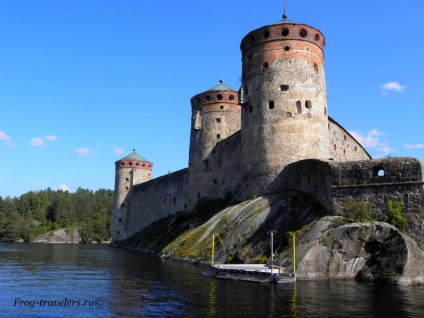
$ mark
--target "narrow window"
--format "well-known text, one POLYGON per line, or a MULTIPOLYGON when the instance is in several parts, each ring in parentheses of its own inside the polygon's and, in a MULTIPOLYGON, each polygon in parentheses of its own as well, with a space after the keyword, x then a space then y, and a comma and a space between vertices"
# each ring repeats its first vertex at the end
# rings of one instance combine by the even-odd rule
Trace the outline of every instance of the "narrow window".
POLYGON ((197 193, 197 198, 200 198, 200 192, 197 193))
POLYGON ((334 150, 337 150, 336 144, 334 144, 334 150))
POLYGON ((216 118, 216 122, 219 123, 221 123, 221 118, 216 118))
POLYGON ((273 102, 272 100, 268 102, 268 105, 269 109, 274 109, 275 106, 274 101, 273 102))
POLYGON ((173 202, 175 205, 176 201, 176 197, 173 198, 173 202))
POLYGON ((289 85, 283 84, 279 86, 281 92, 282 91, 288 91, 289 89, 289 85))
POLYGON ((314 69, 317 73, 319 69, 317 63, 314 63, 314 69))
POLYGON ((311 101, 307 100, 305 102, 305 106, 307 109, 311 109, 312 106, 311 101))
POLYGON ((217 184, 217 180, 215 178, 213 181, 213 184, 217 184))
POLYGON ((253 109, 253 108, 250 104, 249 109, 249 113, 252 113, 253 109))
POLYGON ((203 161, 204 163, 204 168, 207 169, 208 169, 209 165, 209 160, 205 160, 203 161))
POLYGON ((217 134, 217 139, 220 139, 220 134, 217 134))
POLYGON ((315 36, 315 40, 318 41, 320 40, 320 37, 318 33, 316 33, 315 36))
POLYGON ((120 219, 119 217, 119 223, 123 222, 122 221, 121 217, 120 219))
POLYGON ((324 110, 324 114, 327 114, 327 108, 325 106, 324 110))
POLYGON ((268 62, 264 62, 262 65, 262 69, 267 69, 269 66, 268 62))
POLYGON ((301 105, 301 101, 299 100, 297 101, 296 102, 296 107, 297 113, 301 114, 302 113, 301 109, 302 109, 301 105))

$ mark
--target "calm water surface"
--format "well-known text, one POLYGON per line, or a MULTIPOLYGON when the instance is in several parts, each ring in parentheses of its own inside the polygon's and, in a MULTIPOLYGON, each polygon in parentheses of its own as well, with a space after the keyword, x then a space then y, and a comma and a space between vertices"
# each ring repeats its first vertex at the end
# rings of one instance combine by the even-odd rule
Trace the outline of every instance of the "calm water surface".
POLYGON ((162 260, 135 252, 117 249, 102 245, 22 244, 0 243, 0 317, 424 317, 424 286, 397 286, 382 284, 347 282, 299 282, 294 286, 225 281, 204 277, 200 275, 204 268, 188 264, 162 260))

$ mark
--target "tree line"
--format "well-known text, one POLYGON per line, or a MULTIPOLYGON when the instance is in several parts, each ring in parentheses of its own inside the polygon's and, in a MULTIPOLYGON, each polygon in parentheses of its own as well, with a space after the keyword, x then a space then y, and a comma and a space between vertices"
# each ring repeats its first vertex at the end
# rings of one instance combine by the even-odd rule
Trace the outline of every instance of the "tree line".
POLYGON ((15 241, 21 239, 27 242, 31 241, 39 235, 47 232, 61 228, 78 228, 80 234, 83 242, 100 242, 110 240, 111 235, 113 191, 106 189, 100 189, 94 192, 91 190, 79 188, 73 194, 67 191, 59 190, 56 191, 49 188, 47 190, 27 192, 19 197, 0 197, 0 241, 15 241))

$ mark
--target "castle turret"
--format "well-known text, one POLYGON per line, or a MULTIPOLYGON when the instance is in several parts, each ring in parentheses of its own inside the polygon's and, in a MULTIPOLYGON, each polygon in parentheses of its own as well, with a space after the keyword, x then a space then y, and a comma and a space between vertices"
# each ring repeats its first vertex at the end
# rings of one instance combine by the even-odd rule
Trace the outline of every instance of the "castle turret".
POLYGON ((152 179, 152 172, 153 164, 138 154, 134 150, 131 154, 115 162, 115 184, 113 208, 113 219, 112 242, 118 241, 127 238, 127 232, 128 226, 127 222, 129 198, 133 186, 148 181, 152 179))
POLYGON ((192 210, 200 198, 211 198, 216 199, 219 194, 219 187, 217 179, 219 174, 219 162, 214 162, 220 159, 213 156, 215 146, 221 141, 240 130, 241 120, 241 107, 238 102, 238 93, 233 89, 224 84, 221 79, 219 84, 191 98, 192 114, 189 156, 189 187, 188 210, 192 210))
POLYGON ((243 104, 242 113, 242 195, 246 198, 271 192, 278 187, 277 177, 287 164, 300 160, 310 158, 328 159, 328 121, 323 53, 325 42, 323 34, 313 27, 284 19, 279 22, 256 29, 245 36, 241 42, 242 60, 242 84, 243 94, 241 98, 243 104))

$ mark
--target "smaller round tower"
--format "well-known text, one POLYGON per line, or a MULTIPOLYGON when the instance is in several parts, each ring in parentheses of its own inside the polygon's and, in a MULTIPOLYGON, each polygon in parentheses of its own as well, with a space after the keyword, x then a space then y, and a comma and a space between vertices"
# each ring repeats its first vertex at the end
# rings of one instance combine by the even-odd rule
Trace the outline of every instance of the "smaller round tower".
POLYGON ((196 95, 191 99, 192 113, 189 156, 189 187, 188 210, 192 210, 195 206, 199 198, 204 197, 216 199, 219 194, 218 178, 220 165, 218 161, 220 159, 214 156, 215 151, 214 148, 218 143, 240 130, 241 124, 241 107, 239 104, 238 92, 224 84, 221 79, 219 84, 201 93, 196 95))
POLYGON ((120 241, 127 238, 128 218, 128 213, 129 209, 128 205, 132 187, 138 184, 148 181, 152 179, 152 172, 153 164, 138 154, 134 150, 131 154, 115 162, 115 183, 113 209, 113 217, 112 242, 120 241))

